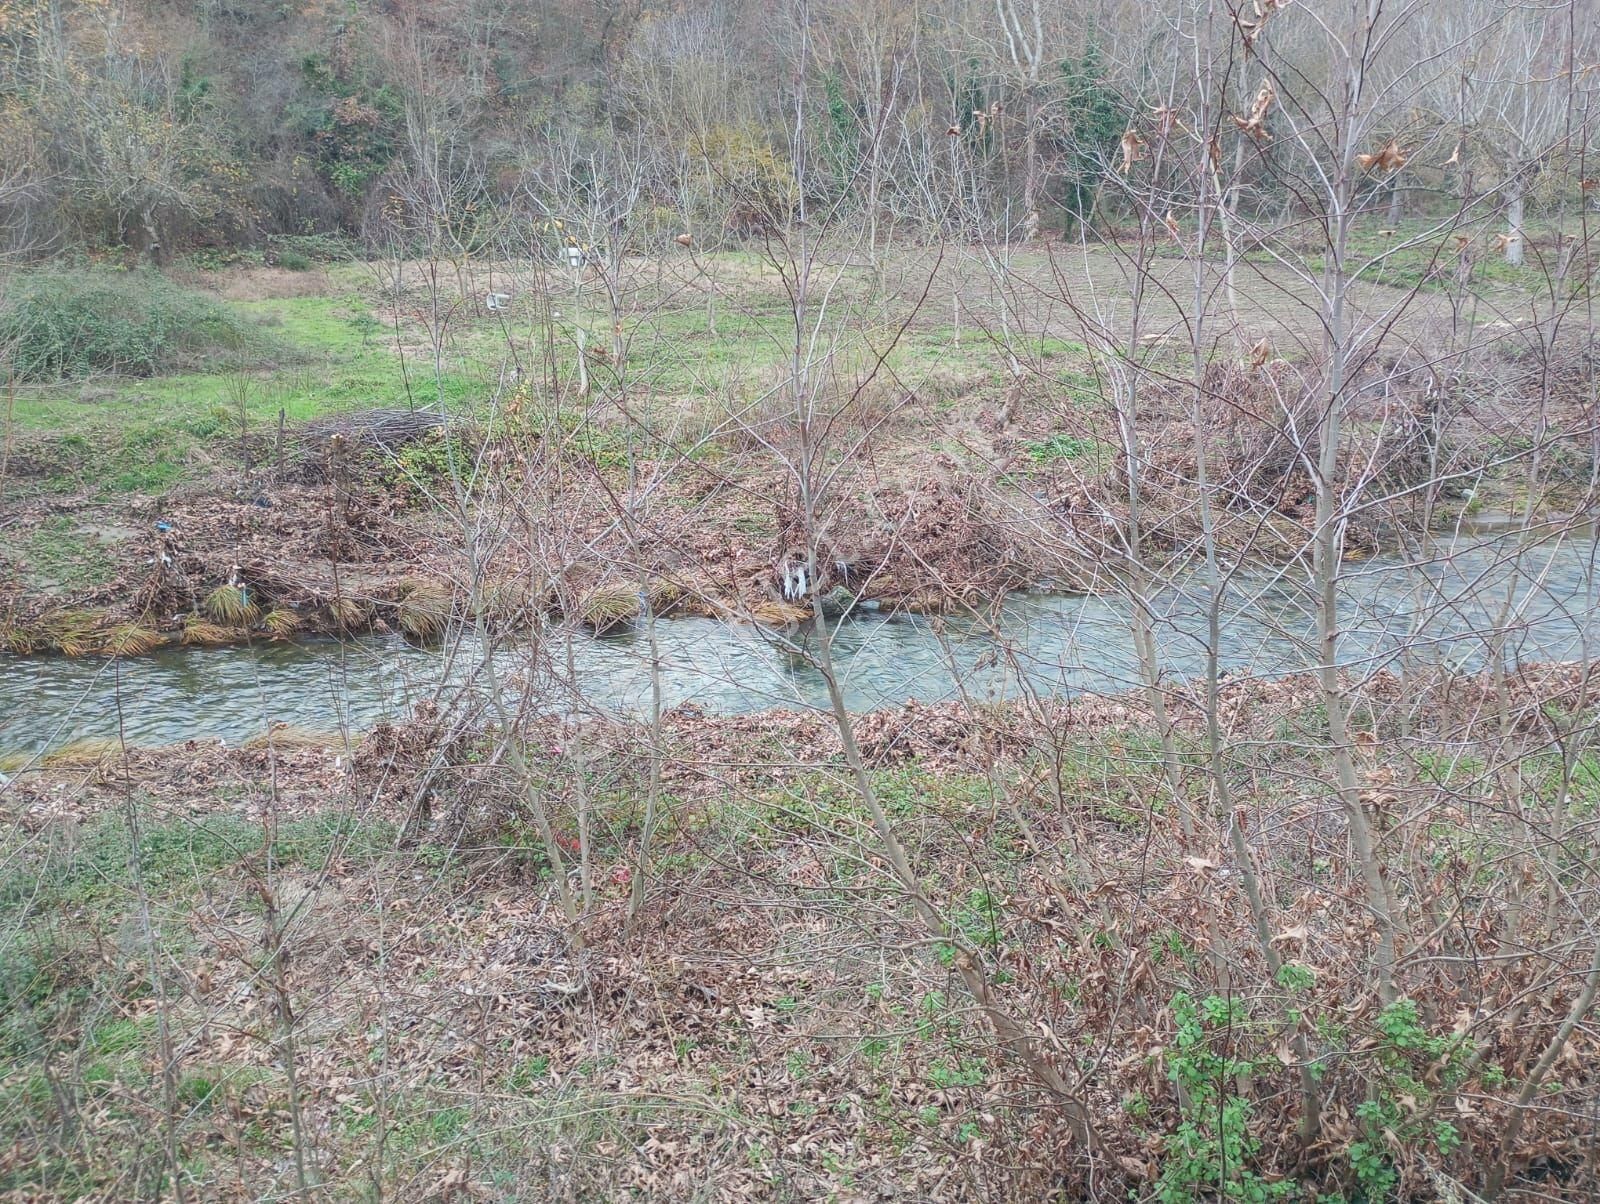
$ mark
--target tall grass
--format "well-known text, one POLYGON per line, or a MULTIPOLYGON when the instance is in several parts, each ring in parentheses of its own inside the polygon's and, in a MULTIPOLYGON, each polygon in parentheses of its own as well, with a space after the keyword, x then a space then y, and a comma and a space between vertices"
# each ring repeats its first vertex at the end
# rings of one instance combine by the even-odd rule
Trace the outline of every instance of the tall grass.
POLYGON ((220 302, 176 284, 155 272, 51 269, 26 273, 14 281, 5 304, 0 307, 0 343, 23 380, 56 380, 109 372, 143 376, 194 368, 232 357, 258 359, 276 349, 274 341, 260 328, 220 302))

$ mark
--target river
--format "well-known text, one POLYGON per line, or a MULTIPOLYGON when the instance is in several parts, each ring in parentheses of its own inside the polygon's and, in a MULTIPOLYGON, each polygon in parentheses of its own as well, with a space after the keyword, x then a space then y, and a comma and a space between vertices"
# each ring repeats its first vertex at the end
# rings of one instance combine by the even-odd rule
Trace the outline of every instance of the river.
MULTIPOLYGON (((135 746, 251 738, 276 722, 327 733, 357 734, 383 719, 403 717, 417 701, 466 682, 482 651, 466 639, 440 649, 418 649, 397 638, 374 637, 344 642, 321 639, 216 649, 172 649, 126 659, 0 658, 0 753, 12 760, 88 738, 122 738, 135 746)), ((1402 646, 1426 662, 1470 669, 1483 664, 1493 640, 1501 640, 1512 663, 1591 657, 1600 632, 1594 613, 1600 585, 1594 537, 1588 535, 1528 546, 1502 538, 1461 541, 1425 566, 1384 557, 1346 565, 1340 590, 1341 660, 1359 673, 1394 666, 1402 646)), ((1129 599, 1112 595, 1084 596, 1040 592, 1011 596, 992 622, 859 613, 835 626, 836 659, 847 704, 855 710, 948 697, 960 687, 979 700, 1013 695, 1023 687, 1058 694, 1117 691, 1137 685, 1129 599)), ((664 703, 694 702, 714 714, 826 705, 825 683, 809 658, 815 632, 780 633, 703 618, 661 619, 655 623, 664 703)), ((650 706, 650 644, 642 627, 603 637, 554 632, 502 642, 494 662, 508 681, 531 684, 542 705, 637 715, 650 706), (569 642, 574 673, 565 672, 569 642)), ((1243 570, 1224 589, 1219 660, 1228 671, 1278 676, 1313 664, 1314 609, 1305 566, 1243 570)), ((1204 673, 1207 591, 1197 575, 1148 599, 1164 675, 1175 680, 1204 673)))

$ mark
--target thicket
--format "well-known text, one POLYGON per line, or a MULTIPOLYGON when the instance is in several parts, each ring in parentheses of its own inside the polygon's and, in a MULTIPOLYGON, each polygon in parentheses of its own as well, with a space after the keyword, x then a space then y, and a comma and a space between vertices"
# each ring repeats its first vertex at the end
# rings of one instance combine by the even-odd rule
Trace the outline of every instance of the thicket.
POLYGON ((180 286, 153 271, 45 270, 17 275, 0 310, 0 346, 11 361, 16 376, 24 380, 55 380, 108 372, 143 376, 193 368, 232 355, 258 357, 272 349, 271 339, 260 328, 216 300, 180 286))

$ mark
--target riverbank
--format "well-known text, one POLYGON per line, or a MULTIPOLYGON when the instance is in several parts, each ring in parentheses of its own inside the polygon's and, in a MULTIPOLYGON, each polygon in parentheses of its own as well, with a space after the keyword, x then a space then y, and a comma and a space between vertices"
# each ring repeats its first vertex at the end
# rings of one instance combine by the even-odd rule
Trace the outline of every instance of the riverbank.
MULTIPOLYGON (((195 373, 26 386, 7 418, 0 590, 0 652, 133 655, 168 645, 215 646, 304 634, 402 633, 426 642, 451 619, 521 627, 543 614, 602 628, 652 609, 786 625, 806 616, 814 586, 911 614, 969 610, 1041 581, 1088 592, 1129 571, 1130 497, 1138 496, 1139 557, 1154 570, 1191 562, 1202 540, 1192 447, 1199 420, 1217 504, 1212 534, 1228 559, 1277 561, 1306 554, 1312 515, 1302 365, 1287 359, 1213 366, 1199 417, 1155 344, 1137 414, 1139 490, 1131 494, 1109 368, 1041 301, 1037 335, 1000 356, 987 336, 936 321, 915 290, 876 299, 846 270, 839 304, 859 321, 830 353, 799 423, 782 381, 782 347, 794 337, 778 273, 747 255, 695 265, 657 265, 604 356, 596 352, 611 318, 528 287, 510 318, 451 302, 448 347, 422 318, 439 306, 418 281, 383 289, 363 264, 310 273, 197 274, 193 280, 271 334, 278 358, 195 373), (576 334, 587 351, 575 360, 561 347, 576 334), (539 375, 524 364, 536 350, 549 362, 539 375)), ((1357 557, 1405 544, 1481 511, 1583 515, 1593 512, 1587 414, 1569 356, 1538 371, 1509 346, 1440 396, 1425 372, 1374 364, 1372 397, 1357 390, 1341 471, 1366 491, 1339 528, 1347 553, 1357 557)), ((954 276, 947 285, 981 309, 985 279, 954 276)))
POLYGON ((299 1177, 336 1196, 377 1189, 397 1197, 867 1198, 911 1190, 922 1198, 1104 1197, 1201 1190, 1225 1156, 1236 1186, 1428 1196, 1455 1182, 1475 1191, 1504 1153, 1513 1190, 1574 1199, 1593 1184, 1594 1034, 1582 1023, 1557 1048, 1552 1073, 1531 1077, 1581 988, 1592 939, 1575 926, 1600 898, 1590 859, 1598 784, 1586 742, 1594 688, 1585 668, 1566 665, 1495 677, 1348 682, 1360 791, 1399 910, 1401 1002, 1377 999, 1370 970, 1378 939, 1328 782, 1320 684, 1309 678, 1224 683, 1225 767, 1249 862, 1208 821, 1187 837, 1178 817, 1216 808, 1200 708, 1169 699, 1178 792, 1164 769, 1161 732, 1139 695, 1011 706, 913 705, 860 718, 853 732, 871 788, 953 937, 930 941, 894 878, 830 718, 778 713, 716 719, 684 708, 650 725, 539 722, 522 733, 529 769, 515 770, 496 738, 436 712, 341 747, 286 731, 249 749, 116 750, 23 776, 4 787, 5 1036, 16 1053, 1 1082, 7 1182, 35 1198, 153 1195, 173 1164, 197 1196, 293 1191, 299 1177), (972 1008, 960 958, 983 965, 993 1011, 1023 1017, 1067 1092, 1093 1116, 1093 1144, 1074 1138, 1070 1110, 972 1008), (1269 943, 1257 943, 1239 873, 1257 874, 1270 910, 1269 943), (1316 1138, 1301 1144, 1304 1065, 1318 1067, 1316 1138), (648 866, 639 851, 646 799, 660 805, 648 866), (1505 790, 1514 769, 1520 821, 1507 819, 1505 790), (1234 1128, 1217 1130, 1208 1103, 1223 1100, 1234 1128), (578 908, 570 920, 556 883, 565 876, 578 908))
MULTIPOLYGON (((0 683, 0 770, 89 741, 153 745, 195 740, 236 745, 257 741, 276 726, 322 731, 352 742, 378 723, 400 721, 421 701, 436 700, 463 711, 486 705, 495 691, 543 714, 606 714, 623 720, 687 704, 713 715, 830 706, 828 683, 818 664, 825 626, 831 663, 847 709, 862 714, 921 700, 1051 698, 1126 691, 1145 679, 1137 658, 1139 613, 1128 596, 1032 591, 965 613, 929 617, 885 610, 875 602, 850 600, 826 622, 790 621, 783 626, 680 615, 617 622, 602 636, 573 623, 541 620, 538 629, 483 633, 451 623, 436 646, 400 636, 261 638, 233 647, 172 647, 134 658, 13 658, 0 683)), ((1338 661, 1363 677, 1383 669, 1474 671, 1507 650, 1514 664, 1588 657, 1600 636, 1592 610, 1594 532, 1565 522, 1549 530, 1437 539, 1429 556, 1381 556, 1349 563, 1335 592, 1340 634, 1338 661)), ((1263 678, 1290 676, 1315 664, 1317 589, 1306 566, 1240 565, 1215 597, 1199 572, 1145 590, 1157 674, 1176 692, 1206 677, 1213 603, 1220 623, 1214 644, 1219 672, 1263 678)))

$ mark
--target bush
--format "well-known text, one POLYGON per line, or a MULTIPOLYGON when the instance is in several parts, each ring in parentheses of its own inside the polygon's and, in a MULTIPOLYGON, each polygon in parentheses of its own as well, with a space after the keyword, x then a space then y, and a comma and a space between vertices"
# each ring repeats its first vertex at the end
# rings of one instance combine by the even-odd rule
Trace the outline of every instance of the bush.
POLYGON ((260 353, 267 349, 267 339, 261 330, 219 302, 182 287, 153 272, 76 271, 52 270, 20 275, 0 311, 0 352, 9 357, 21 379, 50 380, 108 371, 143 376, 195 367, 225 354, 260 353))
POLYGON ((306 234, 272 236, 268 241, 269 250, 278 266, 294 270, 305 270, 320 263, 346 262, 359 258, 359 246, 348 237, 334 233, 310 233, 306 234))

